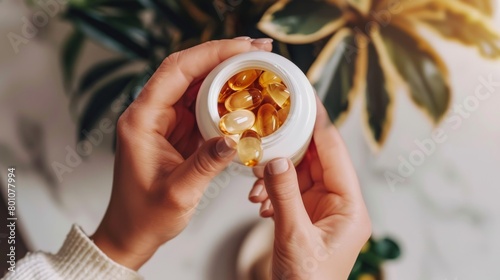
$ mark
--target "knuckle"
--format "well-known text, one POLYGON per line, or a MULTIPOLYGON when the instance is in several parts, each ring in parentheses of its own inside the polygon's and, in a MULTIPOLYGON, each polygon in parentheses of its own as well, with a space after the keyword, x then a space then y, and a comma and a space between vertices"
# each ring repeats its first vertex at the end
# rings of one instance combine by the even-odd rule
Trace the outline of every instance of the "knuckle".
POLYGON ((164 206, 179 212, 185 212, 191 210, 197 204, 198 196, 190 193, 187 193, 181 190, 174 188, 168 188, 168 189, 163 196, 163 202, 164 206))
POLYGON ((116 131, 118 139, 124 139, 127 137, 129 128, 128 119, 128 114, 125 112, 119 117, 117 122, 116 131))
POLYGON ((215 48, 217 45, 217 41, 213 40, 209 41, 206 42, 202 44, 204 45, 204 46, 211 49, 211 48, 215 48))
POLYGON ((298 187, 296 179, 292 175, 288 174, 284 174, 284 175, 277 177, 272 178, 268 178, 268 180, 265 180, 265 184, 267 187, 267 191, 271 193, 275 194, 276 199, 283 201, 293 200, 298 191, 298 187))
MULTIPOLYGON (((218 170, 216 162, 211 158, 213 155, 207 156, 209 155, 198 153, 195 157, 193 163, 193 167, 196 173, 203 177, 208 177, 213 175, 218 170)), ((210 153, 213 153, 211 148, 210 153)))
MULTIPOLYGON (((162 63, 162 67, 163 66, 177 65, 178 62, 180 57, 184 51, 180 51, 173 53, 166 57, 162 63)), ((161 66, 160 69, 162 68, 161 66)))

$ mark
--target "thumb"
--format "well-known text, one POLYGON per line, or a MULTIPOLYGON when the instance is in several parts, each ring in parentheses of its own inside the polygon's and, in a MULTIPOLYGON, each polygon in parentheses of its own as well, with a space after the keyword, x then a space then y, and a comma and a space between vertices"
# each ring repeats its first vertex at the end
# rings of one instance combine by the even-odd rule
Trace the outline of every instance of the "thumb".
POLYGON ((168 184, 176 187, 175 188, 176 192, 181 192, 192 198, 195 197, 204 192, 205 188, 209 185, 210 181, 226 168, 231 163, 236 151, 236 143, 230 137, 223 137, 219 138, 214 138, 207 141, 193 154, 173 171, 169 176, 173 180, 168 184))
POLYGON ((276 230, 285 230, 292 229, 299 226, 303 226, 311 223, 308 215, 305 209, 299 187, 295 168, 293 164, 289 159, 283 158, 278 158, 267 163, 264 172, 264 181, 268 195, 274 209, 274 217, 276 230))

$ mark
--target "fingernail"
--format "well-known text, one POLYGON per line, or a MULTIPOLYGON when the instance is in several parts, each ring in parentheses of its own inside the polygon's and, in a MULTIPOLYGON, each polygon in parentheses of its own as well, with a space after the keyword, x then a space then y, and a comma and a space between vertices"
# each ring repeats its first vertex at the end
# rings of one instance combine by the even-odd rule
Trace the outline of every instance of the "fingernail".
POLYGON ((288 161, 286 159, 282 158, 278 159, 276 159, 269 162, 267 166, 268 172, 272 175, 278 175, 283 173, 287 171, 289 167, 288 161))
POLYGON ((219 157, 225 158, 232 154, 235 151, 236 147, 236 142, 230 138, 229 137, 225 137, 221 139, 216 143, 216 151, 219 157))
POLYGON ((236 37, 232 39, 239 40, 251 40, 251 37, 245 36, 239 36, 241 37, 236 37))
POLYGON ((269 44, 273 42, 273 39, 269 38, 260 38, 256 39, 253 39, 251 40, 252 44, 269 44))
POLYGON ((266 211, 270 209, 271 203, 271 202, 268 198, 261 206, 260 210, 260 214, 261 214, 266 211))
POLYGON ((256 184, 252 190, 249 195, 249 198, 258 197, 262 192, 264 188, 265 187, 261 184, 256 184))

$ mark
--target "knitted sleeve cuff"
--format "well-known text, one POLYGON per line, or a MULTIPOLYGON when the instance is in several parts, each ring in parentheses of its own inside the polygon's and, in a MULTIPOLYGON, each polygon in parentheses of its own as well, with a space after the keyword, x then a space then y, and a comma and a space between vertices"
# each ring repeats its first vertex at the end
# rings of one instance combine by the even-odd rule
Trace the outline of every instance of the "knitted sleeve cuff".
POLYGON ((116 263, 104 254, 83 232, 78 226, 73 225, 64 243, 58 253, 54 255, 41 252, 30 253, 17 264, 15 272, 7 274, 4 279, 61 279, 84 280, 108 279, 113 280, 130 280, 143 279, 138 273, 116 263))
POLYGON ((60 250, 54 257, 54 265, 61 273, 64 279, 142 279, 137 272, 116 263, 104 254, 83 232, 78 226, 74 225, 73 226, 60 250), (86 278, 80 278, 79 275, 86 275, 86 278))

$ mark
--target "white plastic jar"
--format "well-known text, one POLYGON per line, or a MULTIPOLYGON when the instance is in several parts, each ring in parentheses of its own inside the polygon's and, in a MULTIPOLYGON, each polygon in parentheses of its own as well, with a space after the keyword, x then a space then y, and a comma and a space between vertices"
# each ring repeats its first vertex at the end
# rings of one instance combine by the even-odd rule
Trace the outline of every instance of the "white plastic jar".
MULTIPOLYGON (((237 55, 226 60, 211 71, 202 84, 196 102, 196 117, 198 126, 202 136, 206 140, 216 137, 225 136, 219 128, 220 117, 218 112, 217 101, 220 92, 225 83, 234 75, 244 70, 255 69, 273 72, 280 77, 290 92, 290 111, 286 120, 278 130, 262 139, 263 156, 258 165, 265 165, 268 161, 278 157, 290 158, 295 165, 301 161, 311 141, 316 115, 316 103, 314 90, 307 78, 297 66, 287 59, 277 54, 261 51, 254 51, 237 55)), ((243 164, 236 155, 234 161, 243 167, 243 164)))

